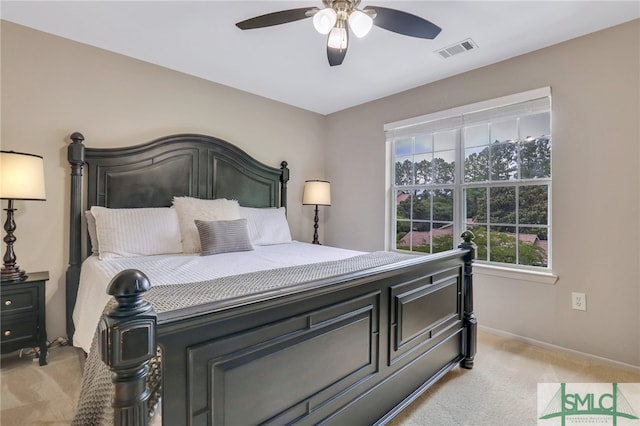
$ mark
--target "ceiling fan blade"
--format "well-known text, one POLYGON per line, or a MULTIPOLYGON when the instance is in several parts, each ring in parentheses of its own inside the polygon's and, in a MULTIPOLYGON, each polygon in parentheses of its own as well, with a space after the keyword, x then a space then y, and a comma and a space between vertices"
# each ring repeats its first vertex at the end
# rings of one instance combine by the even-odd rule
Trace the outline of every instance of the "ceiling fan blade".
POLYGON ((327 47, 327 51, 328 61, 330 65, 330 66, 334 66, 341 65, 346 55, 346 49, 338 49, 327 47))
POLYGON ((423 18, 398 10, 376 6, 367 6, 363 12, 373 11, 375 14, 373 24, 384 29, 404 35, 420 38, 429 39, 435 38, 441 31, 440 27, 423 18))
MULTIPOLYGON (((327 44, 327 55, 330 66, 336 66, 341 65, 345 57, 347 52, 347 48, 341 49, 329 47, 327 44)), ((347 42, 347 46, 348 48, 348 31, 346 32, 347 42)))
POLYGON ((311 16, 319 10, 316 6, 311 8, 302 8, 279 11, 255 17, 236 23, 237 27, 243 30, 260 28, 283 24, 307 18, 311 16))

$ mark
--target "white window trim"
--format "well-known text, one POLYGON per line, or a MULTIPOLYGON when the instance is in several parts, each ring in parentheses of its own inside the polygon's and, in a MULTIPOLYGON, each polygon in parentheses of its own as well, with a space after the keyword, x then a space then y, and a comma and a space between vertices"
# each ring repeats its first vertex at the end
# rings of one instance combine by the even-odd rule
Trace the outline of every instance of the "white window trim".
MULTIPOLYGON (((534 99, 551 96, 551 87, 540 88, 453 108, 403 120, 388 123, 384 125, 384 132, 396 130, 433 121, 470 113, 528 101, 534 99)), ((552 263, 548 271, 529 270, 516 265, 512 267, 481 263, 474 263, 474 271, 480 275, 486 275, 541 283, 554 286, 559 277, 552 272, 552 263)), ((393 250, 392 246, 391 231, 393 225, 394 207, 392 200, 393 185, 391 173, 393 160, 392 144, 388 143, 385 137, 387 165, 385 175, 385 235, 384 242, 386 250, 393 250)), ((553 229, 550 216, 549 221, 551 233, 553 229)), ((552 254, 550 250, 548 259, 552 262, 552 254)), ((454 239, 454 246, 457 246, 454 239)), ((551 196, 549 202, 551 203, 551 196)))
POLYGON ((547 285, 555 285, 559 277, 555 274, 551 272, 538 271, 493 265, 482 263, 474 263, 473 268, 474 275, 482 275, 524 281, 546 284, 547 285))
POLYGON ((551 96, 551 87, 542 87, 544 88, 535 89, 494 99, 483 101, 446 110, 385 124, 384 131, 396 130, 432 121, 449 118, 470 113, 528 101, 534 99, 551 96))

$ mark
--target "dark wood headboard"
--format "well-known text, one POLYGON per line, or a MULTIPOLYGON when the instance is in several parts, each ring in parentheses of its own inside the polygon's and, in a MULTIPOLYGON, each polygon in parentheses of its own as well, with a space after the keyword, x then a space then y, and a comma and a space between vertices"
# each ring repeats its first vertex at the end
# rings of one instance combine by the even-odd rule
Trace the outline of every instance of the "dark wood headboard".
POLYGON ((92 251, 86 233, 82 231, 82 213, 92 206, 115 208, 165 207, 171 205, 174 196, 189 196, 206 199, 224 198, 238 200, 241 205, 249 207, 287 207, 287 183, 290 177, 287 162, 283 161, 280 168, 270 167, 256 160, 240 149, 225 141, 214 137, 195 134, 182 134, 163 137, 144 144, 129 147, 104 149, 86 148, 83 143, 85 136, 76 132, 71 135, 72 142, 68 148, 68 160, 71 165, 70 242, 69 263, 66 275, 66 313, 68 338, 72 339, 74 328, 72 317, 78 288, 81 262, 92 251), (88 173, 86 193, 83 189, 82 171, 86 164, 88 173), (83 240, 87 251, 82 255, 83 240))

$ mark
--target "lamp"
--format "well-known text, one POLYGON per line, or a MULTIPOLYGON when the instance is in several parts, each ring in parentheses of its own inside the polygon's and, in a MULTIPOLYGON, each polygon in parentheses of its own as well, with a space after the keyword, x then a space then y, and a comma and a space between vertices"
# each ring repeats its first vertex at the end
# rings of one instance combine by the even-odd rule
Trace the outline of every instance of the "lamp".
POLYGON ((344 50, 347 48, 348 39, 347 30, 344 24, 343 19, 337 22, 336 26, 331 29, 329 34, 328 41, 328 47, 333 49, 344 50))
POLYGON ((329 181, 315 180, 309 180, 305 182, 303 198, 303 205, 315 205, 314 234, 312 244, 320 244, 318 240, 318 205, 331 206, 330 185, 329 181))
POLYGON ((376 13, 368 9, 364 10, 356 9, 360 1, 335 1, 324 1, 326 7, 316 12, 313 17, 313 24, 316 30, 321 34, 330 34, 329 41, 329 47, 337 49, 346 49, 346 35, 347 29, 345 23, 348 22, 349 27, 358 38, 364 37, 371 29, 373 25, 373 18, 376 13))
POLYGON ((364 37, 371 29, 373 25, 373 19, 367 14, 361 11, 356 9, 351 12, 348 19, 349 25, 354 34, 359 38, 364 37))
POLYGON ((313 23, 316 30, 321 34, 328 34, 334 26, 336 22, 337 18, 337 14, 335 10, 330 7, 327 7, 317 12, 313 17, 313 23))
POLYGON ((16 238, 13 234, 16 228, 14 217, 14 200, 45 200, 44 164, 42 156, 11 151, 0 151, 0 199, 8 199, 7 217, 4 226, 6 234, 3 240, 6 244, 6 251, 3 258, 3 266, 1 270, 1 281, 14 281, 26 279, 25 271, 20 269, 16 264, 16 257, 13 247, 16 238))

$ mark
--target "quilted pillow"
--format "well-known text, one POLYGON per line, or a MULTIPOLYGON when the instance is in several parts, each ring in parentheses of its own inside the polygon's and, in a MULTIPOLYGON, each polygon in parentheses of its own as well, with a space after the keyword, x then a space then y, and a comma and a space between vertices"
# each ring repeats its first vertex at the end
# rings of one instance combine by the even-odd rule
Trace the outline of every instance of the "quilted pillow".
POLYGON ((182 238, 182 251, 185 253, 197 253, 201 251, 201 244, 197 229, 195 224, 195 220, 210 221, 240 219, 239 206, 237 200, 217 199, 212 200, 187 197, 173 197, 173 205, 176 210, 182 238))
POLYGON ((180 253, 182 249, 180 241, 180 230, 175 209, 167 208, 145 208, 115 209, 93 206, 90 211, 96 221, 96 234, 100 259, 120 257, 129 257, 150 255, 180 253))
POLYGON ((202 250, 200 255, 204 256, 230 252, 248 251, 253 250, 249 237, 246 219, 209 221, 195 220, 195 225, 198 231, 202 250))

